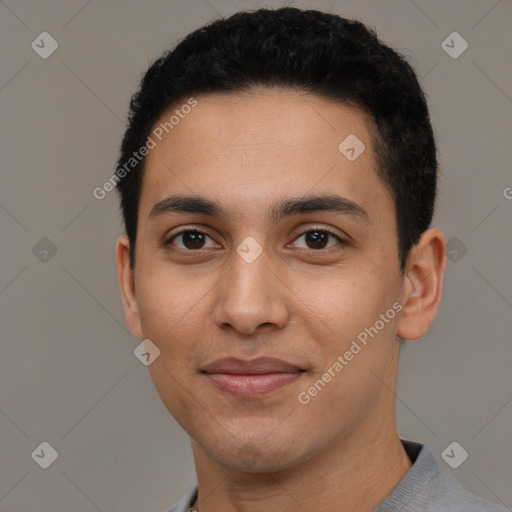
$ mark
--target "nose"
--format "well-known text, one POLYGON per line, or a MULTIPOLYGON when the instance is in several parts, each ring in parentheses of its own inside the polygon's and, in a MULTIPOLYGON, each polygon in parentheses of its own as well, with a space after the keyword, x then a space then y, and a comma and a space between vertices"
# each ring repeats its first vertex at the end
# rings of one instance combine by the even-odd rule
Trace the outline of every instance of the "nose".
POLYGON ((235 253, 231 269, 216 288, 217 296, 214 311, 214 320, 216 325, 224 329, 230 327, 242 334, 249 335, 268 329, 282 329, 289 320, 289 304, 290 290, 270 266, 264 251, 255 261, 248 263, 235 253))

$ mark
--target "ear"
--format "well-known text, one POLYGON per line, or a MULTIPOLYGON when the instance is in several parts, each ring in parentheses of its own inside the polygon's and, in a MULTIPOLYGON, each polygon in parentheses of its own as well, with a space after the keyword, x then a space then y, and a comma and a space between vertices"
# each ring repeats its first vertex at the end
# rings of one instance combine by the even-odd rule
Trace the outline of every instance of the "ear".
POLYGON ((442 231, 436 228, 429 228, 422 235, 419 241, 412 249, 407 260, 402 295, 402 310, 398 326, 398 336, 407 340, 414 340, 424 335, 430 327, 439 308, 442 298, 442 292, 443 280, 446 267, 446 239, 442 231))
POLYGON ((116 256, 118 280, 125 310, 125 319, 133 334, 139 339, 143 339, 139 310, 135 292, 134 273, 130 266, 130 243, 127 235, 122 235, 117 239, 116 250, 116 256))

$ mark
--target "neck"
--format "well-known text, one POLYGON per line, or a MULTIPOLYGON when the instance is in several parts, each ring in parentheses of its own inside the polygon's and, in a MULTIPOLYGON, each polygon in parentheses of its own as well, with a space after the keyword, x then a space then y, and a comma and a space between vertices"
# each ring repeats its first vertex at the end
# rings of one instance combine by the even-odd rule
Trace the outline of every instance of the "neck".
POLYGON ((302 510, 321 510, 325 512, 370 512, 378 506, 403 478, 412 465, 401 443, 394 420, 390 425, 380 424, 376 435, 374 425, 370 434, 362 427, 326 451, 288 470, 268 473, 253 473, 236 471, 214 462, 193 440, 192 445, 198 478, 199 496, 195 508, 199 512, 211 512, 221 510, 225 512, 262 512, 272 510, 283 512, 296 512, 302 510))

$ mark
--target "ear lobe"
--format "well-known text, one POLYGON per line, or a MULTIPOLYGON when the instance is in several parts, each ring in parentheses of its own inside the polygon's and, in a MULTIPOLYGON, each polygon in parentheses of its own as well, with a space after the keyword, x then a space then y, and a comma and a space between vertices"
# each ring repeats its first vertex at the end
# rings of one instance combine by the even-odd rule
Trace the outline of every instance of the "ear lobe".
POLYGON ((130 243, 127 235, 122 235, 117 239, 116 250, 116 257, 118 281, 124 306, 126 322, 135 336, 140 339, 144 338, 142 333, 139 310, 135 292, 134 275, 133 271, 130 266, 130 243))
POLYGON ((398 327, 398 336, 404 339, 413 340, 423 336, 429 329, 439 308, 442 298, 442 289, 446 263, 446 239, 442 231, 436 228, 429 228, 422 235, 418 243, 412 248, 407 261, 402 298, 403 307, 398 327))

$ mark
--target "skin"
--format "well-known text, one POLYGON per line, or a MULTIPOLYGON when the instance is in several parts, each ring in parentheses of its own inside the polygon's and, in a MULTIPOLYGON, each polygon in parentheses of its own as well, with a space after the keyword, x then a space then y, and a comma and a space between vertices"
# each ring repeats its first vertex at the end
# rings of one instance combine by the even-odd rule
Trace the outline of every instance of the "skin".
POLYGON ((125 234, 118 239, 116 252, 119 280, 128 324, 137 339, 149 338, 162 352, 149 368, 153 382, 165 406, 190 436, 199 484, 198 511, 280 511, 315 510, 352 512, 371 511, 394 489, 412 465, 400 442, 396 426, 395 399, 399 353, 398 336, 411 341, 425 335, 440 305, 446 260, 446 240, 440 229, 428 228, 410 254, 404 274, 400 271, 394 202, 386 186, 378 179, 371 141, 372 126, 360 110, 311 95, 285 89, 255 89, 250 92, 197 96, 198 105, 148 154, 140 201, 135 270, 129 267, 130 244, 125 234), (277 357, 304 369, 299 379, 267 396, 254 398, 232 397, 215 388, 201 372, 205 364, 229 355, 248 360, 261 356, 277 357), (369 217, 326 211, 301 213, 272 222, 265 215, 273 202, 313 194, 337 194, 363 207, 369 217), (349 347, 358 334, 375 323, 395 302, 403 309, 305 406, 297 401, 298 393, 308 390, 349 347), (170 213, 149 218, 154 205, 172 194, 199 195, 216 201, 226 210, 226 217, 213 217, 200 213, 170 213), (349 161, 337 147, 350 134, 355 134, 367 147, 355 161, 349 161), (236 247, 249 235, 264 249, 256 260, 249 264, 237 254, 236 247), (177 236, 166 248, 165 241, 180 231, 194 228, 207 234, 198 252, 189 236, 177 236), (329 229, 347 243, 330 236, 321 245, 309 232, 315 229, 329 229))

